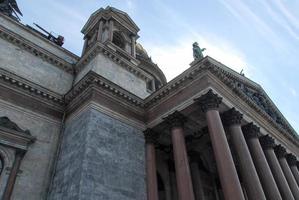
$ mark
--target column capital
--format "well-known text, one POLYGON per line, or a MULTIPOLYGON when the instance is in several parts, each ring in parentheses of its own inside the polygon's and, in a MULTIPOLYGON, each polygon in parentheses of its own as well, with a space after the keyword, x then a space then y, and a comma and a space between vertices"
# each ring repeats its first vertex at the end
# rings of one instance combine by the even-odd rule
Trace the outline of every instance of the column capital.
POLYGON ((144 132, 144 134, 145 140, 147 144, 151 143, 153 144, 157 144, 158 135, 159 134, 155 132, 151 129, 146 129, 144 132))
POLYGON ((243 126, 242 125, 242 130, 245 137, 246 138, 258 138, 260 135, 260 129, 259 127, 255 125, 252 122, 247 124, 243 126))
POLYGON ((278 145, 274 147, 274 150, 278 158, 281 158, 286 156, 287 154, 286 150, 282 145, 278 145))
POLYGON ((271 136, 267 135, 264 136, 263 136, 260 138, 260 142, 263 149, 268 149, 273 148, 277 145, 275 145, 275 141, 271 136))
POLYGON ((210 110, 218 109, 222 101, 222 97, 220 97, 216 94, 213 93, 212 89, 210 89, 207 93, 196 99, 193 100, 200 106, 200 107, 203 112, 210 110))
POLYGON ((187 117, 184 116, 184 115, 177 111, 175 111, 175 112, 171 114, 164 118, 163 118, 165 121, 171 128, 176 127, 183 127, 185 122, 187 122, 187 117))
POLYGON ((297 160, 296 156, 290 153, 289 155, 288 153, 286 157, 288 162, 290 166, 296 166, 297 164, 297 160))
POLYGON ((240 125, 243 118, 243 114, 242 114, 234 108, 232 108, 224 112, 221 116, 223 123, 225 126, 236 125, 240 125))

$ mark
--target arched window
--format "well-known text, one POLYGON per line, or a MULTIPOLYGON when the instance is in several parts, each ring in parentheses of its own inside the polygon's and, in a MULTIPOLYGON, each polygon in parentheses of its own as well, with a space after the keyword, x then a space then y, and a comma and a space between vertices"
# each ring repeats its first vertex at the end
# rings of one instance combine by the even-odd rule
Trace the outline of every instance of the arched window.
POLYGON ((123 49, 125 48, 125 40, 124 38, 119 31, 114 31, 113 34, 113 38, 112 42, 119 47, 123 49))

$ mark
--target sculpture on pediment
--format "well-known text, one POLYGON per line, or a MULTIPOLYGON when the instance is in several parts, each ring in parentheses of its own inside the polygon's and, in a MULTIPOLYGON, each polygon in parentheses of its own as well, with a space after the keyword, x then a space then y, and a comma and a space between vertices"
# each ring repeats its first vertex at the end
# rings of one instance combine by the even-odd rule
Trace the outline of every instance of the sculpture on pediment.
POLYGON ((194 60, 199 60, 203 58, 204 57, 202 52, 206 50, 205 48, 201 49, 196 41, 195 43, 194 41, 193 46, 193 54, 194 60))

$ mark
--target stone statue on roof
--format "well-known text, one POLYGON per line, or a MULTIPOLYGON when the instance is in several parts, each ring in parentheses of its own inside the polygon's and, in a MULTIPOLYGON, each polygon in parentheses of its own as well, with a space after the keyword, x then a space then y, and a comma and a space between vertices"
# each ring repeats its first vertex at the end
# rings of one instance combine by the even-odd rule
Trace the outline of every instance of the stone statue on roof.
POLYGON ((206 50, 205 48, 201 49, 196 41, 195 43, 194 41, 193 46, 193 54, 194 60, 198 60, 203 58, 204 57, 202 52, 206 50))
POLYGON ((0 0, 0 12, 10 17, 14 18, 19 19, 18 16, 18 14, 22 16, 22 14, 19 8, 18 7, 16 0, 0 0))

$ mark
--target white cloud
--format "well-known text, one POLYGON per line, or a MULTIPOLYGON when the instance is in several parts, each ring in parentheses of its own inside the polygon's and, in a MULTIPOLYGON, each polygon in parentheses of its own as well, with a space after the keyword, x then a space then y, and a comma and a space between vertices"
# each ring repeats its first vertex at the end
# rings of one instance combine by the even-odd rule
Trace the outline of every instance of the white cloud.
POLYGON ((264 39, 276 49, 280 49, 281 50, 282 48, 286 50, 288 49, 285 44, 276 32, 260 17, 247 5, 241 1, 237 0, 219 0, 220 4, 221 2, 227 10, 238 20, 243 24, 251 28, 251 29, 255 29, 264 39))
POLYGON ((293 88, 289 88, 289 89, 291 93, 294 97, 297 97, 298 95, 297 91, 293 88))
POLYGON ((220 61, 224 64, 238 72, 244 69, 247 77, 253 70, 249 70, 249 65, 246 61, 244 55, 238 50, 227 42, 223 40, 215 40, 211 41, 199 35, 189 35, 181 39, 177 40, 180 41, 174 44, 160 45, 153 45, 149 43, 145 43, 144 45, 147 50, 152 57, 154 62, 156 62, 165 74, 168 80, 170 80, 178 75, 191 66, 188 65, 193 61, 192 43, 197 40, 201 47, 207 49, 204 53, 204 55, 208 55, 220 61))

